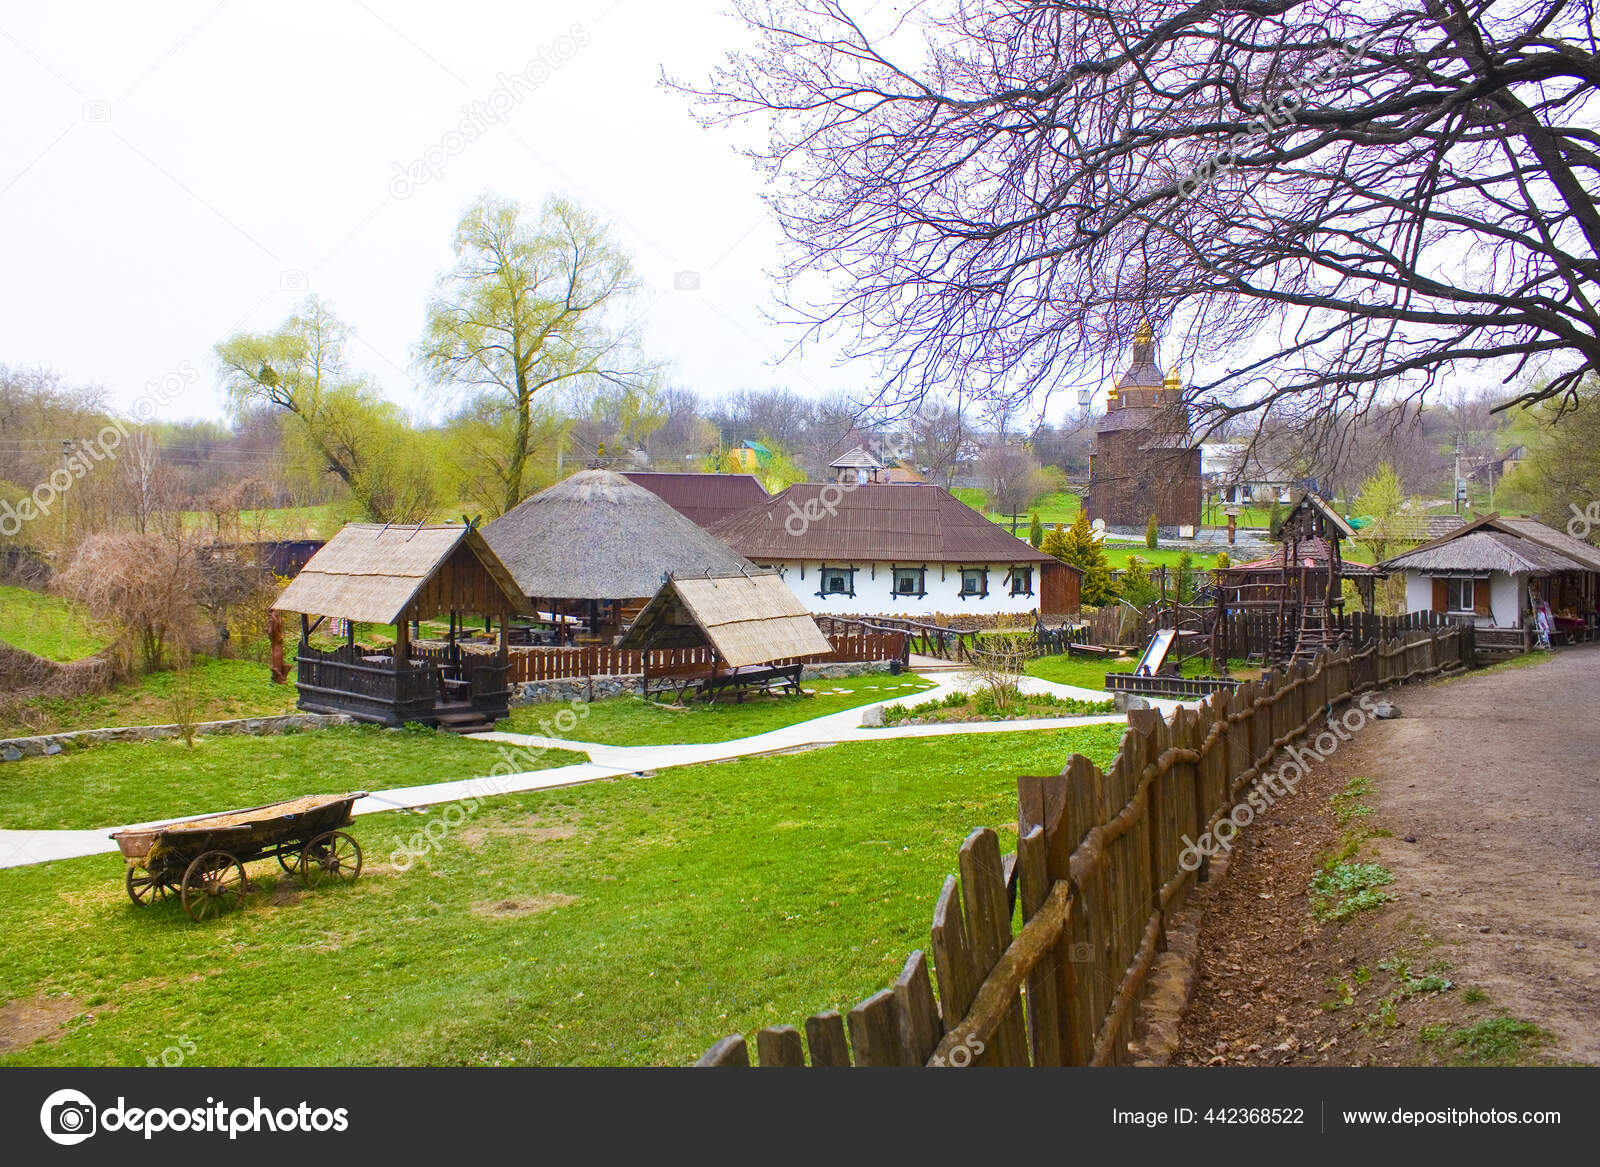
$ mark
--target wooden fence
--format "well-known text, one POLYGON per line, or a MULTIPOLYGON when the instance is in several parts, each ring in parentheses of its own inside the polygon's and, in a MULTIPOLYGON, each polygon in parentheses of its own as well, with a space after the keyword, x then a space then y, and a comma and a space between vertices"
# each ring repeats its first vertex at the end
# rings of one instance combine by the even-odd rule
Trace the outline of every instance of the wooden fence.
MULTIPOLYGON (((924 952, 912 952, 894 985, 868 998, 842 1018, 836 1011, 813 1015, 800 1030, 780 1024, 756 1033, 758 1064, 788 1066, 816 1066, 1103 1065, 1127 1062, 1136 1005, 1172 914, 1201 875, 1183 862, 1191 843, 1218 826, 1283 746, 1323 723, 1324 712, 1362 692, 1471 664, 1473 630, 1456 627, 1407 633, 1357 650, 1348 646, 1175 714, 1169 723, 1153 710, 1132 712, 1117 756, 1107 772, 1074 754, 1060 774, 1019 778, 1018 849, 1003 858, 993 829, 973 831, 959 850, 958 875, 947 876, 934 910, 930 944, 937 996, 924 952), (1012 935, 1014 914, 1023 926, 1012 935)), ((697 1065, 749 1066, 751 1053, 742 1034, 714 1044, 697 1065)))
POLYGON ((830 640, 839 635, 887 636, 897 634, 905 638, 905 652, 956 661, 970 660, 974 645, 980 633, 975 629, 960 629, 894 617, 874 617, 869 620, 821 615, 816 617, 818 625, 830 640))
MULTIPOLYGON (((647 655, 652 674, 679 667, 703 665, 709 667, 714 657, 709 647, 643 651, 634 650, 622 651, 610 646, 587 646, 569 648, 515 647, 508 649, 510 682, 525 682, 605 676, 642 675, 647 655)), ((885 630, 876 632, 835 633, 828 636, 833 652, 805 658, 807 664, 906 660, 906 635, 899 631, 885 630)), ((797 662, 786 660, 774 664, 792 664, 797 662)))

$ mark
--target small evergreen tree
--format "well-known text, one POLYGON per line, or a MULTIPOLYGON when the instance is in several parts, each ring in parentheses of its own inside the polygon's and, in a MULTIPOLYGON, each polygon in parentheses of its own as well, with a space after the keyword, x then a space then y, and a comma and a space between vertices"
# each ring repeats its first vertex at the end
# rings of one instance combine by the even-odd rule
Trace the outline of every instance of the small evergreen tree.
POLYGON ((1176 597, 1179 603, 1188 603, 1193 597, 1195 589, 1194 584, 1193 558, 1189 551, 1185 550, 1177 556, 1175 579, 1176 597))
POLYGON ((1036 549, 1041 547, 1044 537, 1044 530, 1037 512, 1032 514, 1029 536, 1029 543, 1036 549))
POLYGON ((1046 543, 1041 549, 1061 560, 1081 569, 1083 573, 1080 598, 1083 605, 1097 608, 1116 599, 1116 592, 1110 576, 1110 569, 1103 548, 1093 535, 1086 512, 1080 511, 1070 529, 1063 531, 1059 525, 1046 538, 1046 543), (1056 541, 1056 549, 1052 549, 1052 536, 1056 541))
POLYGON ((1281 529, 1284 519, 1283 511, 1279 501, 1275 496, 1269 515, 1269 538, 1275 542, 1281 538, 1281 529))
POLYGON ((1231 558, 1227 552, 1224 551, 1217 554, 1213 567, 1214 571, 1221 571, 1231 567, 1231 558))
POLYGON ((1158 547, 1159 531, 1158 520, 1156 514, 1152 513, 1149 518, 1145 533, 1145 542, 1147 549, 1154 549, 1158 547))
POLYGON ((1143 608, 1159 600, 1159 588, 1151 578, 1144 561, 1134 555, 1130 555, 1123 573, 1120 590, 1122 598, 1135 606, 1143 608))
POLYGON ((1065 543, 1066 535, 1060 523, 1044 533, 1039 549, 1045 553, 1065 562, 1065 543))

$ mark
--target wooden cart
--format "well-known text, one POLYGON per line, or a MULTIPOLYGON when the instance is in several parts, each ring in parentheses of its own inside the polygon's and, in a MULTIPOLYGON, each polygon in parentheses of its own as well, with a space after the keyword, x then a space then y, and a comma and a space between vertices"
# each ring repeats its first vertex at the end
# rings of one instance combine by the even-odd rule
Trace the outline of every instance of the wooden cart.
POLYGON ((355 839, 341 829, 352 821, 351 807, 365 792, 337 795, 312 795, 155 828, 125 830, 112 833, 126 861, 126 889, 134 904, 142 906, 170 894, 177 894, 186 913, 197 922, 235 907, 249 890, 244 863, 275 857, 284 871, 294 875, 309 889, 331 881, 353 882, 360 873, 363 855, 355 839))

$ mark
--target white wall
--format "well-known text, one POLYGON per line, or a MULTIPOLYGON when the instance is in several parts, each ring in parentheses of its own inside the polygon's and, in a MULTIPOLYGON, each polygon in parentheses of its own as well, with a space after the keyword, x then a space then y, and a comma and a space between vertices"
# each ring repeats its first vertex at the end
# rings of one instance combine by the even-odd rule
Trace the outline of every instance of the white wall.
MULTIPOLYGON (((819 596, 821 562, 806 560, 802 579, 800 562, 772 562, 796 596, 813 612, 831 614, 920 615, 979 613, 1027 614, 1039 608, 1040 564, 1033 564, 1032 595, 1011 596, 1007 575, 1011 564, 988 564, 988 595, 984 597, 960 597, 961 570, 957 564, 942 568, 937 564, 929 564, 924 579, 925 597, 894 595, 892 564, 855 562, 855 596, 836 594, 819 596)), ((829 561, 830 566, 852 566, 840 561, 829 561)))
MULTIPOLYGON (((1491 617, 1477 616, 1476 623, 1483 627, 1519 627, 1526 594, 1526 575, 1492 571, 1489 576, 1491 617)), ((1433 576, 1414 571, 1406 571, 1406 613, 1431 610, 1433 603, 1433 576)))

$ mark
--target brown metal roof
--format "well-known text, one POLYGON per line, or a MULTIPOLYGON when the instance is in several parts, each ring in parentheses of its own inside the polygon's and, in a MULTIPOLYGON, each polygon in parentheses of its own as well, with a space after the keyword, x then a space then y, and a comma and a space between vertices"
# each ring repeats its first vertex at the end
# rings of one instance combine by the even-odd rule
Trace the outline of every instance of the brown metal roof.
MULTIPOLYGON (((1292 566, 1326 567, 1329 553, 1327 541, 1320 536, 1300 539, 1298 558, 1293 561, 1292 566)), ((1283 567, 1284 555, 1282 549, 1272 555, 1255 560, 1231 564, 1228 568, 1220 569, 1224 573, 1256 573, 1279 570, 1283 567)), ((1341 574, 1346 577, 1367 576, 1382 577, 1387 574, 1376 567, 1341 557, 1341 574)))
POLYGON ((1058 561, 1010 534, 935 484, 915 483, 843 485, 799 483, 714 525, 710 531, 755 563, 800 560, 991 564, 1053 563, 1058 561))
POLYGON ((625 478, 655 494, 675 509, 702 527, 708 527, 715 522, 749 506, 757 505, 769 496, 753 475, 741 474, 646 471, 623 472, 625 478))

